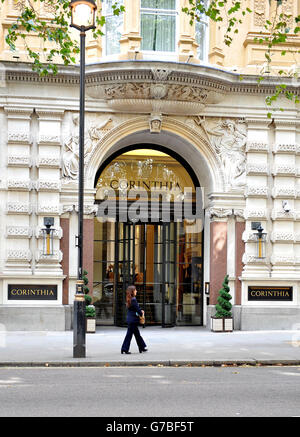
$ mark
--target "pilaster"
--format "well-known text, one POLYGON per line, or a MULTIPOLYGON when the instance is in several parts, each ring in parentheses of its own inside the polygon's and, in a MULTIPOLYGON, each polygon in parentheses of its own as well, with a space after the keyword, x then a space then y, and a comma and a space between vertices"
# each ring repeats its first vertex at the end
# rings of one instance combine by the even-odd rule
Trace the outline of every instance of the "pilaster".
POLYGON ((142 59, 142 54, 138 52, 140 52, 140 44, 141 40, 140 29, 140 0, 124 0, 125 12, 123 12, 124 25, 123 29, 123 33, 120 42, 120 54, 119 59, 142 59))

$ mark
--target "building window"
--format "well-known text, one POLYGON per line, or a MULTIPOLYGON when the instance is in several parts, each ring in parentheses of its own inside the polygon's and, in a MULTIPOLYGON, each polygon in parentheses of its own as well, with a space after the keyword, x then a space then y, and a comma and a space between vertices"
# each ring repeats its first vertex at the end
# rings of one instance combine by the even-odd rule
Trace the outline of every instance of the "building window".
POLYGON ((197 45, 198 43, 197 54, 197 58, 203 61, 207 61, 207 56, 208 34, 208 20, 206 15, 202 14, 199 16, 199 20, 195 21, 195 38, 197 45))
MULTIPOLYGON (((115 2, 115 0, 103 0, 103 14, 105 17, 106 22, 104 34, 105 32, 103 49, 106 56, 120 54, 120 40, 122 35, 123 27, 123 13, 118 16, 113 14, 113 8, 112 6, 115 2)), ((119 3, 121 4, 124 2, 120 1, 119 3)))
POLYGON ((145 51, 175 52, 176 40, 176 17, 177 13, 176 6, 176 0, 141 0, 141 34, 142 38, 141 49, 145 51))

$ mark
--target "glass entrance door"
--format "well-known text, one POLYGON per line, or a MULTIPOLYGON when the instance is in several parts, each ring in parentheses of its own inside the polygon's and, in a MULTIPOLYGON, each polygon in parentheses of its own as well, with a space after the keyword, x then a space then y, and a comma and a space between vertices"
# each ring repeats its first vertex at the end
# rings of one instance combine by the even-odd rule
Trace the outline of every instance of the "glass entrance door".
POLYGON ((191 230, 186 222, 144 223, 102 222, 95 220, 94 263, 93 301, 96 308, 97 325, 125 325, 126 319, 125 292, 128 285, 134 284, 138 291, 138 301, 146 313, 146 324, 151 325, 174 326, 199 325, 203 325, 203 236, 202 229, 196 232, 191 230))
POLYGON ((117 227, 116 244, 116 252, 118 263, 116 275, 117 279, 116 284, 116 325, 124 325, 126 321, 126 316, 125 295, 127 286, 131 284, 135 285, 138 291, 138 301, 145 310, 146 320, 148 325, 153 325, 158 324, 164 326, 175 324, 176 309, 175 304, 176 276, 175 272, 176 254, 176 228, 174 223, 150 224, 119 223, 117 227))

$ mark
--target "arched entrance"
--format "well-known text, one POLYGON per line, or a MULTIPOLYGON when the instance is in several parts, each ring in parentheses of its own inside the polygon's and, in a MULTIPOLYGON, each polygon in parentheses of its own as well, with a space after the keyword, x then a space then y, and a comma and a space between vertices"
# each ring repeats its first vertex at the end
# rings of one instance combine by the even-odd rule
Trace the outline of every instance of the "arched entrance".
POLYGON ((101 165, 95 177, 96 201, 99 206, 94 229, 94 300, 97 316, 97 324, 109 324, 124 325, 126 316, 125 299, 125 291, 128 285, 134 283, 138 290, 139 301, 145 310, 147 324, 167 326, 182 325, 203 325, 203 219, 199 211, 201 199, 199 182, 192 168, 176 153, 165 147, 153 144, 134 144, 114 153, 101 165))

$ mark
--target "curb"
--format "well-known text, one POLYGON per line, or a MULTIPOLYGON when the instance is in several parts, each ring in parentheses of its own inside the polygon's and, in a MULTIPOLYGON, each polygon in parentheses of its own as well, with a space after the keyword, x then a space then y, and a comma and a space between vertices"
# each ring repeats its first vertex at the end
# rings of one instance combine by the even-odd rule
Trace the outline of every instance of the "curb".
POLYGON ((30 362, 0 362, 0 368, 7 367, 140 367, 216 367, 221 367, 258 366, 300 366, 300 360, 290 359, 292 360, 259 360, 251 359, 249 360, 214 360, 192 361, 179 361, 174 360, 160 361, 95 361, 46 361, 36 362, 38 361, 30 362))

